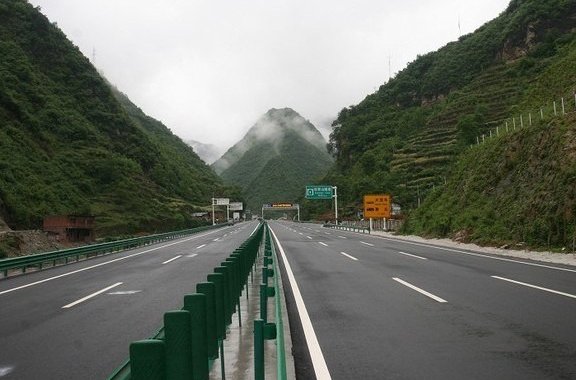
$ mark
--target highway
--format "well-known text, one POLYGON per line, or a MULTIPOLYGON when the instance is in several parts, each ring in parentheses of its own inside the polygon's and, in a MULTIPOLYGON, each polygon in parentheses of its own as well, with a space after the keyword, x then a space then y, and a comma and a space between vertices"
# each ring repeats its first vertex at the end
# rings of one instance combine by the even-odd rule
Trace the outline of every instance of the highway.
POLYGON ((539 379, 576 379, 576 268, 501 257, 324 228, 311 224, 272 221, 271 227, 277 239, 279 253, 284 256, 283 277, 290 319, 298 379, 539 379))
POLYGON ((20 379, 105 379, 128 358, 129 344, 133 341, 148 338, 161 327, 164 312, 181 308, 184 295, 194 293, 196 283, 206 281, 206 276, 251 234, 258 224, 251 222, 203 232, 180 239, 165 242, 11 278, 0 281, 0 376, 1 380, 20 379))

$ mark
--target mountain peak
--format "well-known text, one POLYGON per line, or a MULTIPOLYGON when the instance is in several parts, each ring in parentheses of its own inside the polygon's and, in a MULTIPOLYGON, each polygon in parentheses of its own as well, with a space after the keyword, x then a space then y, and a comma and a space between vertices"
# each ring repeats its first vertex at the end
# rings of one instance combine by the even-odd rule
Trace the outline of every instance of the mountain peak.
POLYGON ((321 134, 315 126, 291 108, 282 108, 280 109, 272 108, 262 115, 241 140, 231 148, 218 160, 212 166, 215 171, 219 174, 226 170, 231 164, 235 162, 245 153, 257 144, 264 143, 268 143, 277 149, 280 144, 291 134, 297 135, 322 151, 326 152, 326 142, 321 134))

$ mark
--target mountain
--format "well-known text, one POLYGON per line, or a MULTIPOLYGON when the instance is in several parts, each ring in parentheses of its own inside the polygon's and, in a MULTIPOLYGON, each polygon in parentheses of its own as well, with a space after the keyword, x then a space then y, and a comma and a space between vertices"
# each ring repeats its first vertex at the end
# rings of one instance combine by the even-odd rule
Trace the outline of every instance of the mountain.
POLYGON ((227 151, 212 167, 227 183, 241 186, 248 208, 259 211, 263 203, 282 202, 292 202, 303 195, 306 184, 312 183, 325 174, 333 162, 326 150, 326 142, 320 133, 312 124, 290 108, 272 109, 260 118, 241 140, 227 151))
POLYGON ((111 88, 90 63, 59 29, 35 8, 24 0, 3 0, 0 4, 0 121, 0 216, 13 229, 35 229, 41 227, 44 216, 52 214, 92 214, 96 216, 96 228, 99 235, 118 235, 126 233, 157 231, 187 227, 196 223, 189 214, 201 206, 209 205, 212 194, 226 191, 222 182, 198 156, 163 124, 147 116, 118 91, 111 88))
POLYGON ((576 2, 561 0, 513 0, 500 15, 471 34, 466 35, 436 51, 418 57, 395 77, 357 105, 343 109, 334 123, 329 145, 331 153, 336 157, 336 169, 324 181, 338 185, 341 202, 352 211, 360 206, 362 193, 389 192, 404 210, 414 210, 422 199, 433 203, 425 214, 416 211, 409 214, 408 232, 434 234, 438 236, 453 236, 463 233, 477 241, 498 243, 493 230, 499 225, 498 237, 507 234, 509 240, 528 241, 527 229, 522 233, 510 232, 511 226, 532 225, 548 238, 531 239, 535 245, 565 245, 573 234, 575 209, 569 192, 555 193, 556 206, 544 207, 536 200, 546 198, 546 191, 536 198, 533 193, 568 185, 570 176, 562 174, 534 178, 526 174, 543 173, 538 166, 548 161, 547 170, 553 173, 569 173, 572 167, 568 157, 560 161, 553 149, 558 144, 542 147, 538 141, 557 141, 565 133, 571 134, 574 126, 570 118, 552 121, 554 99, 559 110, 561 97, 574 100, 576 36, 576 2), (490 146, 478 148, 490 151, 482 153, 470 150, 470 146, 493 134, 502 133, 506 128, 519 134, 499 136, 510 142, 497 149, 490 146), (546 137, 543 130, 520 130, 520 125, 528 126, 529 121, 561 126, 551 130, 554 136, 546 137), (500 217, 498 192, 505 192, 524 195, 507 201, 505 208, 514 214, 500 217), (457 222, 459 213, 475 216, 464 223, 457 222), (510 157, 523 157, 528 161, 504 160, 499 155, 510 157), (502 171, 510 175, 500 183, 502 171), (512 170, 521 171, 527 175, 513 175, 512 170), (475 225, 481 219, 487 228, 475 225), (540 122, 540 107, 545 119, 540 122), (464 184, 474 184, 474 191, 464 184), (529 137, 538 131, 542 134, 529 137), (451 191, 456 193, 439 195, 451 191), (543 157, 538 160, 529 157, 543 157))
POLYGON ((196 154, 204 161, 209 164, 213 163, 221 157, 222 152, 217 146, 210 144, 206 144, 193 140, 187 140, 186 143, 191 146, 196 154))

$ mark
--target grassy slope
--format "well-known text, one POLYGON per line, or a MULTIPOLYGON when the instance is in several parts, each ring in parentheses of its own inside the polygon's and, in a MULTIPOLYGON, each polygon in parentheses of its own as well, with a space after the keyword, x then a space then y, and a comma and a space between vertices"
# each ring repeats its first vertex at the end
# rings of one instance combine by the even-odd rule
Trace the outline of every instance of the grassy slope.
POLYGON ((189 211, 197 204, 209 204, 211 193, 221 187, 220 181, 193 152, 164 126, 129 107, 125 108, 117 100, 109 87, 78 49, 69 42, 61 31, 28 3, 20 0, 7 0, 0 3, 0 133, 0 213, 7 223, 14 229, 39 228, 44 215, 61 213, 82 214, 97 214, 97 231, 105 235, 180 228, 190 225, 189 211))

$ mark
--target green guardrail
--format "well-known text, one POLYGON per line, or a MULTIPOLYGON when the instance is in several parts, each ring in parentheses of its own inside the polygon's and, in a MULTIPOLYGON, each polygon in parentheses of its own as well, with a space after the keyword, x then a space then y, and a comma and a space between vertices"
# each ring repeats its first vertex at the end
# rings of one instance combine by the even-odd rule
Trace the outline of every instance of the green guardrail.
POLYGON ((276 340, 276 378, 279 380, 287 380, 285 347, 284 342, 284 333, 281 304, 281 295, 279 283, 279 269, 277 264, 278 260, 274 245, 272 241, 269 227, 266 224, 265 237, 265 246, 262 270, 262 282, 260 285, 260 318, 254 321, 254 366, 255 380, 265 380, 265 365, 264 344, 265 340, 276 340), (274 297, 274 323, 268 322, 268 298, 274 297), (273 286, 268 286, 269 278, 273 278, 273 286), (270 264, 273 268, 268 268, 270 264))
POLYGON ((122 240, 97 244, 93 244, 75 248, 54 251, 13 258, 9 258, 0 260, 0 272, 6 278, 11 270, 20 270, 24 274, 30 267, 41 271, 48 264, 52 267, 61 264, 68 264, 71 258, 75 261, 85 258, 102 255, 146 245, 179 238, 211 229, 218 228, 229 224, 220 224, 215 226, 205 226, 189 229, 122 240))
POLYGON ((324 224, 323 227, 341 230, 363 233, 370 233, 370 229, 366 227, 347 226, 343 225, 328 224, 324 224))
POLYGON ((208 380, 210 366, 216 358, 221 357, 222 374, 225 374, 223 355, 224 351, 223 342, 226 338, 227 328, 232 322, 232 317, 236 310, 240 313, 240 298, 257 258, 264 233, 264 224, 260 224, 256 231, 206 277, 207 281, 196 284, 196 293, 184 296, 184 305, 181 310, 169 311, 164 314, 164 326, 155 335, 148 339, 132 342, 129 349, 130 354, 129 359, 110 376, 108 380, 178 380, 182 379, 208 380))

